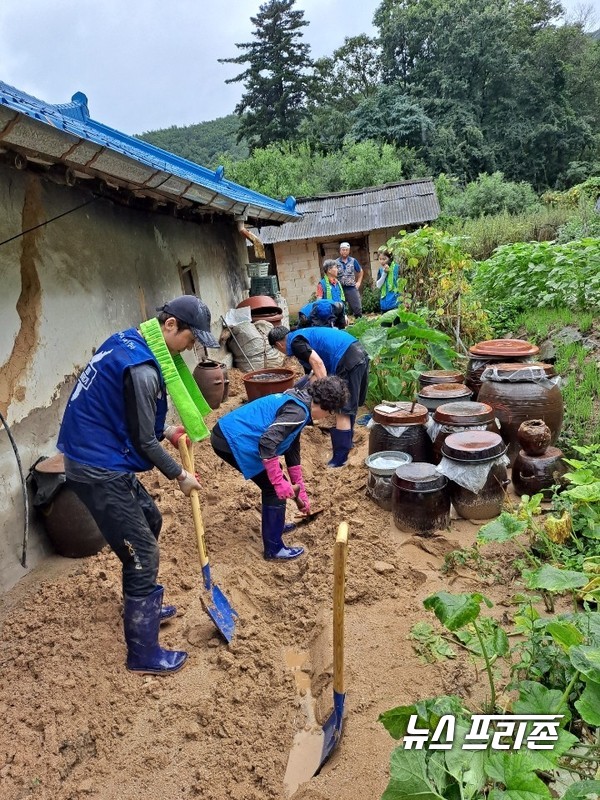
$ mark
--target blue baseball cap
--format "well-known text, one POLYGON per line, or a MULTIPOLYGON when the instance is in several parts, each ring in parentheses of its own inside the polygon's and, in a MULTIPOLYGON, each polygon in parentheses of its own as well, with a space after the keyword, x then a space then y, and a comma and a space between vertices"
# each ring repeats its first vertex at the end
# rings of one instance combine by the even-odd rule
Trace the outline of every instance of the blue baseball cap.
POLYGON ((165 312, 189 326, 196 339, 207 348, 218 349, 219 344, 210 331, 211 315, 209 308, 202 300, 193 295, 183 295, 168 302, 155 310, 165 312))

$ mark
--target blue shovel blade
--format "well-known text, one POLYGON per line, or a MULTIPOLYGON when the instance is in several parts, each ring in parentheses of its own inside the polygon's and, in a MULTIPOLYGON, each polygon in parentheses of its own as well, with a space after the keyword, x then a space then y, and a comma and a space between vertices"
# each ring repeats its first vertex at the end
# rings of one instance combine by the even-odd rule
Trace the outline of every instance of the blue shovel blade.
POLYGON ((230 643, 233 637, 235 630, 235 625, 238 615, 236 611, 232 609, 228 600, 219 587, 213 584, 211 588, 211 592, 212 606, 203 600, 203 605, 205 609, 226 641, 230 643))
POLYGON ((321 766, 323 765, 339 742, 342 732, 343 715, 345 699, 346 694, 334 691, 333 693, 334 707, 333 711, 323 726, 323 732, 324 738, 321 759, 321 766))

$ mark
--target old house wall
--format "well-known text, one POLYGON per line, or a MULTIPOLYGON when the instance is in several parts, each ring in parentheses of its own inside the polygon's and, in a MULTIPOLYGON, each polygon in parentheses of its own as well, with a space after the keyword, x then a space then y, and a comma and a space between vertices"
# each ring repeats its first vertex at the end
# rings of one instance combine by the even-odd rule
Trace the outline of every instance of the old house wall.
MULTIPOLYGON (((221 216, 201 225, 113 204, 108 199, 97 199, 84 207, 0 247, 0 317, 0 409, 16 442, 25 472, 40 455, 53 455, 61 415, 76 376, 92 354, 92 349, 115 331, 132 326, 155 314, 155 307, 184 291, 179 269, 190 265, 198 293, 212 310, 213 332, 218 338, 221 328, 218 317, 244 297, 246 247, 233 221, 221 216)), ((56 185, 33 174, 0 165, 0 242, 82 204, 92 196, 85 190, 56 185)), ((15 456, 6 432, 0 425, 0 590, 13 584, 26 572, 19 564, 24 517, 21 487, 15 456)), ((29 547, 29 568, 34 566, 49 549, 36 517, 32 518, 29 547)))
POLYGON ((319 267, 320 262, 316 240, 299 240, 273 244, 279 282, 280 290, 285 297, 291 314, 296 314, 303 305, 308 302, 310 297, 315 291, 317 282, 321 278, 319 267))

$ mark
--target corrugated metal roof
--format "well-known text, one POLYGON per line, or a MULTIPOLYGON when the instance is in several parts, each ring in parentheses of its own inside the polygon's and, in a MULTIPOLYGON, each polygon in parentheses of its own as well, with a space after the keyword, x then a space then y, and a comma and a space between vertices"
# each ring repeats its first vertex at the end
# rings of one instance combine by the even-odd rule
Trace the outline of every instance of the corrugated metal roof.
POLYGON ((281 202, 224 179, 221 166, 215 172, 138 139, 110 128, 90 118, 87 98, 81 91, 73 95, 71 103, 54 105, 46 103, 0 81, 0 143, 47 163, 63 163, 76 171, 117 180, 142 195, 162 196, 171 201, 183 200, 221 212, 256 220, 289 221, 299 218, 294 197, 281 202))
POLYGON ((440 208, 432 179, 424 178, 344 193, 297 199, 297 211, 303 215, 300 221, 278 227, 268 226, 260 228, 260 238, 266 244, 303 239, 323 238, 369 232, 378 229, 409 226, 433 221, 440 215, 440 208))

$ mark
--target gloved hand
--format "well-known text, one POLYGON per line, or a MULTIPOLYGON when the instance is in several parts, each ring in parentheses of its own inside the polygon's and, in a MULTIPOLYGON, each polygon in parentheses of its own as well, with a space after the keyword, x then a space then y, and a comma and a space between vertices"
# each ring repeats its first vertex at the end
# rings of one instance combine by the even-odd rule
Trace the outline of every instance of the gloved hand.
POLYGON ((298 488, 298 492, 295 498, 299 509, 304 514, 310 513, 310 503, 303 477, 303 474, 301 465, 294 466, 288 467, 288 472, 291 480, 298 488))
POLYGON ((167 426, 164 430, 164 436, 167 441, 176 448, 178 448, 178 442, 182 436, 186 435, 186 443, 189 447, 191 444, 191 440, 187 437, 185 429, 181 424, 177 426, 167 426))
POLYGON ((199 475, 196 473, 192 474, 182 469, 182 473, 176 478, 179 483, 179 486, 184 494, 189 497, 193 489, 200 490, 201 486, 199 482, 199 475))
POLYGON ((295 498, 294 488, 286 479, 281 468, 278 457, 274 457, 269 459, 264 459, 262 462, 267 473, 269 479, 275 490, 277 497, 281 500, 295 498))

